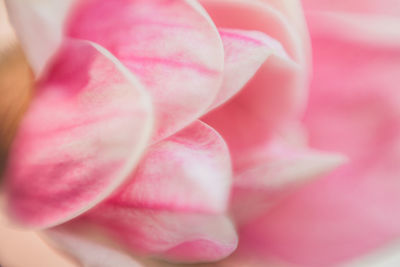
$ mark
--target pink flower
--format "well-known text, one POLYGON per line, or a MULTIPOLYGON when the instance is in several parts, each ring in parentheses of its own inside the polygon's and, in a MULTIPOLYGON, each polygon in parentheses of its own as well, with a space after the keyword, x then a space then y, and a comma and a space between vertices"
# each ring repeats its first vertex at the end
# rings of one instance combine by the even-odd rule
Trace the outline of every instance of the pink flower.
POLYGON ((279 0, 114 0, 60 1, 8 0, 9 15, 37 78, 35 96, 21 124, 9 157, 7 175, 8 210, 12 218, 24 226, 45 231, 54 245, 89 266, 165 266, 154 258, 176 263, 207 263, 211 266, 260 266, 282 264, 301 266, 333 266, 354 260, 386 246, 400 237, 400 179, 400 94, 397 89, 400 79, 400 8, 397 1, 336 1, 330 6, 326 1, 304 0, 309 27, 305 23, 300 1, 279 0))

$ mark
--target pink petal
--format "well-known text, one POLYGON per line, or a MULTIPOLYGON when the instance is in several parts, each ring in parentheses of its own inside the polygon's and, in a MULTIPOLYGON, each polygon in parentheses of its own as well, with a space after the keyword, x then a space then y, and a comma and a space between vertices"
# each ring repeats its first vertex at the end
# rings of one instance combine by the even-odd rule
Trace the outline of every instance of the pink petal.
MULTIPOLYGON (((348 38, 328 31, 313 32, 315 77, 312 87, 310 103, 305 119, 306 124, 309 128, 311 145, 317 149, 340 152, 350 157, 350 162, 331 175, 302 189, 284 201, 263 218, 241 233, 259 248, 255 253, 266 253, 302 266, 337 266, 341 263, 374 251, 400 238, 400 182, 399 177, 400 167, 400 94, 398 88, 400 81, 400 47, 383 45, 379 42, 368 42, 364 39, 348 38)), ((317 20, 311 20, 310 25, 324 23, 317 20)))
POLYGON ((108 203, 114 205, 128 206, 132 208, 159 209, 174 211, 194 211, 212 213, 224 212, 227 207, 232 175, 230 158, 228 149, 223 139, 210 127, 199 121, 169 138, 154 145, 150 148, 129 182, 121 191, 115 193, 108 203))
POLYGON ((395 48, 400 46, 400 32, 398 29, 400 26, 400 16, 387 16, 366 14, 346 13, 340 13, 328 11, 317 11, 308 13, 309 20, 316 21, 317 19, 320 23, 310 24, 310 26, 315 34, 324 34, 325 30, 341 38, 345 38, 349 40, 358 42, 360 41, 382 45, 395 48))
POLYGON ((97 208, 82 220, 98 225, 103 226, 106 231, 115 240, 121 242, 129 251, 142 255, 155 257, 174 262, 192 263, 201 262, 210 262, 217 261, 227 256, 233 252, 237 245, 237 237, 235 229, 230 219, 224 215, 220 215, 183 212, 156 211, 151 209, 136 209, 122 206, 104 205, 101 208, 97 208))
POLYGON ((149 98, 135 78, 107 51, 96 45, 80 41, 68 41, 62 49, 44 79, 38 84, 35 97, 20 127, 12 148, 7 171, 10 212, 19 222, 31 227, 46 227, 64 222, 82 213, 102 200, 126 179, 136 164, 146 146, 151 133, 152 119, 152 109, 149 98))
POLYGON ((9 22, 7 11, 5 7, 4 1, 0 1, 0 51, 2 54, 4 50, 8 48, 14 41, 15 43, 15 34, 9 22))
MULTIPOLYGON (((310 65, 311 61, 311 47, 308 29, 303 11, 303 1, 299 0, 260 0, 269 5, 277 11, 285 16, 289 22, 296 30, 302 44, 305 58, 306 62, 310 65)), ((260 1, 256 0, 254 1, 260 1)))
POLYGON ((261 1, 257 0, 201 0, 200 2, 205 8, 215 23, 219 27, 232 28, 248 30, 255 30, 263 32, 282 43, 283 47, 294 60, 299 63, 304 64, 308 62, 309 50, 309 42, 306 37, 306 32, 304 24, 304 19, 301 13, 301 9, 297 0, 284 3, 280 0, 265 0, 261 1), (299 31, 300 27, 304 30, 299 31), (295 24, 290 22, 296 21, 295 24))
MULTIPOLYGON (((285 50, 289 52, 289 57, 280 48, 278 53, 273 53, 263 64, 250 82, 246 85, 244 89, 225 105, 206 115, 203 120, 217 130, 226 140, 232 154, 234 166, 249 157, 253 150, 267 143, 273 135, 289 121, 301 114, 305 104, 305 92, 307 77, 305 68, 300 55, 304 56, 301 46, 294 36, 294 29, 290 27, 284 16, 267 4, 256 1, 233 1, 229 0, 211 1, 204 0, 202 2, 218 27, 226 27, 255 30, 263 32, 280 42, 285 50), (289 58, 294 57, 300 64, 289 58), (237 19, 244 16, 249 19, 237 19)), ((266 37, 252 35, 263 43, 266 37)), ((269 44, 275 47, 279 47, 275 41, 270 40, 269 44)))
POLYGON ((213 111, 201 119, 217 130, 223 137, 227 143, 231 152, 232 158, 235 166, 250 156, 252 151, 265 144, 289 121, 298 116, 298 94, 299 84, 304 77, 298 65, 292 61, 286 58, 277 56, 273 54, 264 63, 259 71, 241 92, 220 108, 213 111))
POLYGON ((214 108, 225 102, 242 89, 247 82, 252 78, 268 57, 272 54, 283 57, 287 57, 287 56, 281 45, 275 40, 260 32, 254 31, 235 30, 231 29, 220 28, 219 31, 224 45, 225 59, 224 78, 222 86, 211 108, 214 108))
POLYGON ((72 5, 77 0, 65 0, 61 1, 45 0, 38 1, 32 0, 5 0, 8 10, 10 20, 14 27, 20 42, 29 61, 35 73, 38 77, 42 74, 50 59, 56 52, 59 47, 63 39, 62 32, 63 24, 72 5))
POLYGON ((130 251, 180 262, 214 261, 227 256, 235 249, 237 240, 236 233, 231 221, 224 214, 228 200, 230 185, 230 168, 229 153, 222 139, 214 130, 202 123, 197 122, 188 128, 151 148, 132 179, 123 189, 104 203, 92 210, 82 219, 104 227, 114 238, 127 246, 130 251))
POLYGON ((334 0, 336 1, 328 0, 303 0, 303 3, 306 10, 330 11, 337 12, 343 12, 362 13, 370 15, 373 14, 377 14, 399 16, 400 14, 400 4, 398 0, 382 0, 378 1, 374 0, 334 0))
POLYGON ((290 192, 314 178, 319 177, 330 172, 346 161, 345 157, 339 154, 326 153, 302 147, 295 147, 282 140, 277 139, 266 146, 260 147, 258 151, 254 151, 252 155, 240 165, 236 166, 231 208, 236 221, 240 224, 245 223, 266 212, 266 210, 276 203, 290 192))
POLYGON ((119 209, 109 206, 101 211, 93 220, 96 224, 99 222, 109 230, 110 234, 123 243, 133 252, 162 259, 173 262, 191 263, 204 262, 214 262, 226 257, 235 250, 237 243, 237 238, 234 226, 229 218, 223 215, 213 215, 189 213, 173 213, 165 211, 157 212, 150 210, 139 210, 119 209))
POLYGON ((215 26, 201 7, 195 1, 172 0, 124 0, 108 1, 90 0, 78 4, 68 26, 68 35, 77 38, 90 40, 100 44, 110 51, 133 72, 138 75, 140 79, 152 95, 156 114, 156 127, 154 141, 167 137, 186 126, 205 112, 215 98, 222 83, 223 59, 223 46, 215 26))
POLYGON ((142 265, 134 260, 134 259, 115 249, 104 246, 97 242, 88 240, 78 235, 71 234, 67 232, 55 230, 47 231, 47 235, 51 237, 51 243, 55 247, 74 258, 82 264, 82 266, 93 267, 140 267, 142 265))

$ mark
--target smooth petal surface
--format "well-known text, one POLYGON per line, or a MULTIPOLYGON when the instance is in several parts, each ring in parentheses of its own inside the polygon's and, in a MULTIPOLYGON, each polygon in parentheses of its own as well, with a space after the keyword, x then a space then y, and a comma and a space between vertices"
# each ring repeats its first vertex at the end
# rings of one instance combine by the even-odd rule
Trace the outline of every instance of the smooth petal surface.
POLYGON ((203 120, 217 130, 227 142, 233 157, 234 166, 249 157, 253 150, 264 145, 289 121, 299 116, 304 107, 306 95, 305 90, 307 78, 306 69, 300 56, 304 56, 301 46, 293 35, 295 31, 289 24, 283 15, 267 4, 259 1, 232 1, 228 0, 214 1, 201 1, 218 27, 226 27, 259 31, 270 36, 256 35, 249 35, 258 42, 265 43, 265 38, 269 38, 274 47, 279 47, 276 41, 272 41, 271 37, 282 45, 284 49, 276 49, 263 64, 258 71, 246 86, 226 104, 206 115, 203 120), (241 19, 244 15, 246 20, 241 19))
POLYGON ((195 1, 173 0, 125 0, 107 1, 92 0, 83 2, 76 6, 72 15, 69 20, 67 34, 75 38, 87 39, 100 44, 109 50, 124 64, 133 72, 138 75, 140 79, 152 96, 156 114, 156 125, 154 141, 167 137, 186 126, 203 114, 212 103, 217 94, 222 82, 222 76, 224 55, 222 43, 216 28, 204 10, 195 1))
POLYGON ((223 139, 213 129, 198 120, 192 125, 167 139, 150 147, 131 179, 123 188, 106 202, 110 205, 134 208, 160 210, 214 213, 220 213, 226 211, 230 190, 232 175, 231 164, 228 149, 223 139))
POLYGON ((382 249, 379 249, 373 252, 369 255, 355 259, 355 260, 345 264, 344 267, 368 267, 372 266, 387 267, 394 267, 399 266, 400 262, 400 253, 399 255, 400 247, 398 241, 393 244, 390 244, 382 249))
POLYGON ((279 42, 260 32, 239 30, 220 28, 219 31, 223 42, 225 55, 225 63, 223 83, 221 88, 211 108, 215 108, 228 100, 243 88, 248 81, 255 75, 258 70, 271 54, 283 57, 287 57, 286 53, 279 42))
POLYGON ((370 15, 375 15, 379 14, 384 15, 389 15, 400 16, 400 2, 396 0, 382 0, 378 1, 372 0, 302 0, 303 3, 306 10, 311 10, 341 12, 362 13, 370 15))
POLYGON ((339 154, 327 153, 302 147, 295 147, 277 137, 274 141, 254 152, 247 160, 236 166, 234 183, 231 204, 232 213, 236 221, 240 225, 246 223, 262 214, 286 195, 314 178, 317 178, 328 173, 346 161, 345 157, 339 154))
POLYGON ((298 65, 287 58, 271 55, 263 65, 253 79, 235 96, 227 103, 219 108, 214 110, 201 119, 215 129, 223 136, 229 147, 235 167, 250 156, 253 151, 269 142, 272 137, 289 121, 296 117, 298 110, 295 108, 297 99, 295 90, 299 87, 299 82, 303 77, 298 65))
POLYGON ((0 1, 0 50, 0 55, 3 53, 6 48, 15 41, 15 34, 10 24, 4 2, 4 0, 0 1))
MULTIPOLYGON (((291 4, 287 3, 280 3, 283 1, 267 0, 262 1, 258 0, 201 0, 200 2, 205 8, 210 15, 214 22, 219 27, 232 28, 248 30, 255 30, 263 32, 280 42, 291 57, 297 62, 303 65, 308 61, 307 56, 309 56, 309 39, 301 37, 301 32, 292 24, 290 20, 296 17, 302 17, 298 1, 294 0, 291 4)), ((304 17, 302 23, 295 23, 296 26, 304 25, 304 17)))
POLYGON ((227 207, 230 189, 231 169, 228 150, 222 138, 211 128, 200 122, 197 122, 181 132, 151 147, 134 176, 124 188, 102 204, 88 213, 82 220, 89 220, 95 224, 104 226, 117 240, 122 242, 133 252, 156 256, 171 260, 189 262, 217 260, 226 256, 232 252, 236 246, 236 236, 234 228, 229 219, 223 215, 227 207))
POLYGON ((51 242, 55 247, 76 259, 81 264, 86 267, 139 267, 143 266, 132 258, 120 251, 102 245, 94 241, 90 241, 80 236, 57 230, 47 231, 47 235, 51 238, 51 242))
POLYGON ((131 252, 146 256, 151 256, 174 262, 194 263, 201 262, 210 262, 217 261, 224 258, 230 254, 235 250, 238 241, 235 229, 230 219, 224 215, 205 214, 185 212, 173 212, 162 210, 157 211, 149 209, 136 209, 122 206, 104 205, 97 208, 81 219, 83 221, 90 222, 96 225, 104 227, 111 237, 124 245, 131 252))
MULTIPOLYGON (((266 3, 285 16, 291 25, 291 26, 295 28, 300 39, 303 49, 306 63, 309 65, 311 64, 311 44, 309 36, 308 28, 306 22, 303 10, 303 1, 299 0, 260 0, 266 3)), ((254 1, 260 1, 258 0, 251 0, 254 1)))
MULTIPOLYGON (((382 45, 378 42, 367 42, 363 39, 347 39, 340 35, 335 35, 330 31, 319 31, 314 34, 313 30, 315 77, 312 87, 310 103, 305 119, 312 147, 324 150, 341 152, 349 157, 350 162, 329 176, 312 184, 293 194, 256 223, 251 225, 240 233, 257 245, 253 253, 265 253, 279 257, 302 266, 336 266, 341 263, 373 251, 400 238, 400 218, 398 210, 400 202, 400 152, 400 111, 399 107, 400 95, 398 88, 400 81, 400 47, 382 45)), ((310 25, 321 26, 320 20, 310 20, 310 25)))
POLYGON ((70 41, 61 50, 44 79, 38 84, 33 101, 20 126, 10 154, 7 173, 9 208, 13 216, 21 223, 31 227, 45 227, 63 222, 82 213, 106 197, 127 178, 141 156, 150 137, 153 119, 150 99, 142 87, 129 72, 114 57, 101 47, 86 42, 70 41))

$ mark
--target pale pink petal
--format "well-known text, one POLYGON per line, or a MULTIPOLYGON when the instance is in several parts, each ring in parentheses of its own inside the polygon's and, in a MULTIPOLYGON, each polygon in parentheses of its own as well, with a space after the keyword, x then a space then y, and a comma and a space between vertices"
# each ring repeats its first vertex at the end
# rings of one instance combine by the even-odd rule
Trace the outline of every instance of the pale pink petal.
POLYGON ((343 265, 343 267, 369 267, 373 266, 386 267, 395 267, 400 265, 400 244, 398 240, 397 242, 391 243, 389 245, 371 252, 371 253, 365 256, 360 257, 343 265))
POLYGON ((378 0, 380 1, 372 0, 302 0, 305 10, 311 10, 341 12, 362 13, 371 15, 372 14, 378 14, 387 15, 400 16, 400 2, 397 0, 378 0))
POLYGON ((84 41, 68 41, 59 53, 44 79, 39 82, 34 99, 20 126, 10 154, 7 173, 9 205, 12 215, 21 223, 31 227, 45 227, 63 222, 82 213, 106 197, 129 176, 146 146, 151 133, 153 119, 150 99, 142 87, 131 74, 114 57, 101 47, 84 41))
POLYGON ((227 103, 219 108, 214 110, 201 119, 217 130, 223 137, 227 143, 231 152, 232 158, 235 166, 250 156, 252 151, 265 144, 292 119, 298 116, 298 89, 300 81, 304 78, 302 72, 297 64, 287 58, 277 56, 272 54, 264 63, 260 69, 250 82, 234 97, 227 103))
POLYGON ((262 1, 256 0, 201 0, 200 2, 205 8, 215 23, 219 27, 232 28, 248 30, 255 30, 263 32, 280 42, 291 57, 299 63, 304 64, 309 61, 309 41, 306 37, 304 22, 304 18, 302 18, 301 9, 297 0, 291 1, 286 1, 292 3, 281 3, 281 1, 271 0, 266 0, 262 1), (303 28, 303 32, 299 31, 298 27, 303 28), (293 23, 294 19, 298 22, 293 23))
POLYGON ((35 73, 38 77, 42 74, 48 63, 50 58, 55 54, 61 43, 63 38, 62 30, 64 22, 72 5, 77 0, 64 0, 60 1, 46 0, 5 0, 8 10, 10 20, 14 27, 17 35, 27 57, 35 73))
POLYGON ((203 123, 198 121, 173 136, 150 147, 128 184, 106 202, 111 205, 127 206, 134 208, 160 209, 174 211, 192 211, 212 213, 224 212, 227 207, 232 175, 230 158, 228 149, 223 139, 211 128, 203 123))
POLYGON ((141 267, 142 265, 131 257, 116 249, 105 246, 95 241, 88 240, 81 236, 72 234, 64 231, 54 230, 50 230, 45 233, 52 239, 48 240, 51 245, 77 260, 82 266, 89 267, 141 267))
POLYGON ((146 255, 154 256, 173 261, 192 262, 218 260, 228 255, 235 249, 237 240, 235 230, 230 219, 224 215, 228 202, 231 172, 228 150, 223 140, 214 130, 200 122, 196 122, 192 126, 152 147, 134 176, 124 188, 108 200, 86 214, 80 221, 88 221, 104 227, 115 239, 125 245, 130 251, 146 255))
POLYGON ((225 55, 225 63, 223 84, 211 108, 214 108, 225 102, 242 89, 245 85, 256 73, 268 57, 272 54, 282 57, 287 57, 286 53, 283 49, 279 42, 260 32, 239 30, 220 28, 219 31, 223 42, 225 55))
MULTIPOLYGON (((289 22, 296 30, 302 44, 305 58, 306 62, 310 65, 311 61, 311 44, 308 30, 303 10, 302 0, 260 0, 271 6, 280 13, 281 13, 286 17, 289 22)), ((258 0, 251 0, 254 1, 260 1, 258 0)))
MULTIPOLYGON (((317 181, 294 194, 277 206, 262 219, 242 231, 241 242, 245 237, 259 248, 253 252, 273 255, 302 266, 337 266, 341 263, 374 251, 400 238, 400 182, 399 178, 400 168, 400 93, 398 89, 400 82, 400 47, 383 45, 378 42, 368 42, 364 39, 348 38, 330 31, 313 32, 315 77, 312 87, 310 102, 305 121, 310 133, 310 141, 313 148, 343 153, 349 157, 349 163, 324 179, 317 181)), ((310 24, 315 25, 323 22, 310 19, 310 24)))
POLYGON ((395 48, 400 46, 400 31, 398 30, 400 27, 400 16, 384 16, 380 15, 351 13, 326 11, 318 11, 314 12, 308 12, 308 16, 309 20, 314 21, 318 20, 320 22, 310 24, 310 27, 315 34, 324 34, 324 32, 328 31, 332 34, 339 37, 348 39, 350 41, 361 41, 371 43, 375 43, 381 46, 393 47, 395 48))
MULTIPOLYGON (((279 53, 271 54, 247 85, 225 105, 206 115, 203 120, 217 130, 226 140, 232 154, 234 166, 249 157, 253 150, 269 141, 272 136, 294 118, 298 117, 305 105, 307 76, 302 57, 304 53, 295 36, 294 30, 283 15, 267 4, 259 1, 235 1, 229 0, 211 1, 205 0, 201 2, 205 7, 218 27, 225 27, 260 31, 280 42, 284 49, 278 49, 279 53), (290 54, 286 55, 284 51, 290 54), (247 19, 239 19, 244 17, 247 19)), ((271 41, 270 44, 274 43, 274 47, 280 47, 276 43, 271 41)))
POLYGON ((0 1, 0 53, 3 53, 4 50, 14 42, 15 42, 15 34, 9 22, 7 11, 5 7, 4 1, 0 1))
POLYGON ((154 141, 164 138, 181 129, 203 114, 212 103, 217 94, 222 82, 223 60, 224 60, 223 47, 217 29, 203 9, 195 1, 173 0, 123 0, 107 1, 91 0, 82 2, 78 5, 69 20, 67 34, 75 38, 86 39, 96 42, 108 49, 124 64, 137 75, 152 95, 156 114, 156 125, 154 141))
POLYGON ((124 245, 129 250, 133 253, 139 253, 140 255, 151 256, 174 262, 183 262, 188 263, 217 261, 231 254, 235 249, 238 241, 235 229, 230 219, 224 215, 200 213, 180 212, 146 209, 138 209, 123 206, 104 205, 95 209, 80 220, 83 220, 105 228, 111 237, 124 245))
POLYGON ((231 204, 232 213, 237 223, 242 224, 263 214, 268 209, 289 193, 313 179, 328 173, 346 161, 345 157, 339 154, 325 153, 315 150, 302 147, 295 147, 276 137, 272 142, 252 153, 248 158, 235 168, 235 176, 231 204))

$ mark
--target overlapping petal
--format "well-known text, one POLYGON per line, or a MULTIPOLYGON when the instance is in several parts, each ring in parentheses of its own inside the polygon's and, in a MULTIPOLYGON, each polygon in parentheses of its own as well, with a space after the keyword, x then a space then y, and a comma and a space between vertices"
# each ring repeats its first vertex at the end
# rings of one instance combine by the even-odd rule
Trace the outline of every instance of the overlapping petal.
POLYGON ((253 77, 269 56, 274 55, 284 57, 288 57, 279 42, 260 32, 256 31, 249 31, 233 29, 220 28, 219 31, 224 47, 225 61, 223 83, 215 100, 211 108, 212 109, 217 107, 227 101, 241 90, 253 77))
POLYGON ((41 76, 49 62, 50 58, 57 52, 63 40, 63 29, 65 21, 72 6, 76 0, 55 1, 49 0, 5 0, 9 17, 31 66, 37 77, 41 76))
POLYGON ((217 1, 206 1, 201 1, 218 27, 226 27, 249 30, 256 30, 268 36, 247 34, 254 40, 265 45, 265 49, 270 49, 271 45, 276 48, 282 46, 271 54, 246 86, 226 104, 206 115, 203 120, 217 130, 227 142, 232 154, 234 166, 251 154, 254 149, 269 142, 272 136, 282 128, 287 122, 300 115, 304 107, 306 95, 305 90, 307 78, 303 47, 295 35, 294 30, 284 16, 269 5, 258 1, 231 1, 227 0, 217 1), (242 16, 246 16, 247 20, 237 19, 242 16), (269 38, 269 42, 265 42, 265 38, 269 38))
POLYGON ((253 150, 266 143, 283 127, 293 118, 298 111, 296 108, 298 81, 304 78, 298 65, 286 57, 281 57, 273 54, 266 60, 253 79, 234 97, 227 103, 221 107, 207 114, 202 120, 217 130, 225 139, 230 149, 234 164, 240 164, 240 161, 245 160, 253 150))
POLYGON ((33 227, 45 227, 63 222, 85 211, 106 197, 127 178, 141 156, 151 135, 153 119, 151 102, 150 98, 131 73, 120 64, 114 57, 101 47, 84 41, 68 41, 58 54, 47 74, 38 84, 33 101, 21 124, 10 153, 7 172, 9 207, 12 214, 20 223, 33 227))
POLYGON ((221 41, 216 28, 208 16, 196 2, 180 0, 128 0, 106 1, 91 0, 83 2, 76 6, 68 25, 67 34, 75 38, 87 39, 102 45, 113 53, 124 64, 133 72, 139 76, 141 81, 152 95, 156 114, 156 126, 154 140, 159 140, 172 134, 186 126, 203 114, 215 98, 221 85, 222 79, 224 53, 221 41))
POLYGON ((204 10, 196 1, 188 0, 129 0, 105 1, 94 0, 84 1, 68 0, 60 4, 53 1, 18 1, 8 1, 11 19, 31 63, 37 75, 42 74, 50 58, 54 55, 66 36, 95 42, 106 48, 130 70, 136 74, 152 96, 155 107, 156 124, 153 140, 157 141, 174 133, 186 126, 203 114, 212 103, 220 88, 222 80, 224 53, 222 43, 215 26, 204 10), (37 35, 37 29, 42 29, 37 35))
POLYGON ((213 213, 220 213, 226 211, 232 180, 232 172, 229 151, 223 139, 211 128, 198 120, 187 128, 172 136, 150 147, 128 184, 106 202, 111 205, 142 209, 146 209, 213 213))
POLYGON ((228 202, 231 174, 229 153, 223 139, 212 129, 201 122, 197 122, 183 131, 151 147, 147 155, 128 184, 105 202, 90 211, 79 220, 94 225, 101 226, 110 234, 112 238, 125 245, 130 252, 159 257, 172 261, 187 262, 195 262, 214 261, 226 257, 236 248, 237 238, 234 226, 229 218, 225 214, 228 202))
POLYGON ((221 27, 260 31, 277 40, 281 43, 290 56, 298 63, 305 64, 310 59, 306 57, 310 55, 309 40, 305 36, 305 32, 301 33, 296 27, 300 27, 304 28, 304 18, 302 18, 300 4, 297 0, 291 1, 261 0, 201 0, 200 2, 205 8, 217 26, 221 27))
MULTIPOLYGON (((400 237, 400 219, 398 211, 400 200, 399 184, 400 160, 399 148, 400 132, 400 112, 399 108, 400 96, 398 89, 399 77, 400 50, 398 46, 388 46, 379 42, 368 42, 364 39, 346 38, 342 35, 336 35, 329 31, 313 32, 315 77, 312 87, 310 102, 305 121, 310 134, 311 145, 318 149, 341 152, 349 157, 350 162, 326 178, 309 185, 288 198, 257 222, 243 232, 259 249, 254 252, 266 252, 296 264, 310 266, 336 266, 340 263, 373 251, 392 242, 400 237)), ((312 20, 309 25, 320 25, 318 20, 312 20)))
POLYGON ((288 143, 280 138, 276 138, 266 146, 261 147, 240 164, 236 166, 231 205, 232 212, 238 225, 242 225, 263 214, 276 203, 284 197, 295 190, 298 186, 303 185, 309 182, 314 178, 318 178, 330 172, 345 162, 346 160, 345 156, 338 154, 330 153, 326 153, 304 147, 298 147, 288 143))

